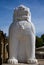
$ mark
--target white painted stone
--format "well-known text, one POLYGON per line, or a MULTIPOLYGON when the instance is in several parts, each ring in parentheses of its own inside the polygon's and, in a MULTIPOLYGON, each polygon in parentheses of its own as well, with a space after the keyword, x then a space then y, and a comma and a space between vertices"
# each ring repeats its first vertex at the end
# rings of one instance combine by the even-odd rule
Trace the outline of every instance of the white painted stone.
POLYGON ((16 8, 15 8, 13 16, 13 22, 10 26, 9 31, 9 58, 8 63, 15 64, 19 63, 17 62, 22 62, 33 63, 37 63, 37 60, 35 58, 35 28, 32 22, 31 21, 31 14, 30 9, 22 5, 20 6, 16 8))

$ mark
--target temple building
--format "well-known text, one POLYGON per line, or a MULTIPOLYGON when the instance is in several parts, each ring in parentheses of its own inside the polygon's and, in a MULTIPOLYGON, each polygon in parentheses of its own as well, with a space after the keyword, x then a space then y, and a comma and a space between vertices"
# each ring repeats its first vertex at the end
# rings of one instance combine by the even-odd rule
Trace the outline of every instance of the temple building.
POLYGON ((6 62, 6 60, 8 57, 8 55, 6 47, 8 45, 7 40, 6 34, 2 33, 4 32, 0 30, 0 64, 6 62))
POLYGON ((44 46, 37 48, 36 49, 36 58, 39 59, 44 59, 44 46))

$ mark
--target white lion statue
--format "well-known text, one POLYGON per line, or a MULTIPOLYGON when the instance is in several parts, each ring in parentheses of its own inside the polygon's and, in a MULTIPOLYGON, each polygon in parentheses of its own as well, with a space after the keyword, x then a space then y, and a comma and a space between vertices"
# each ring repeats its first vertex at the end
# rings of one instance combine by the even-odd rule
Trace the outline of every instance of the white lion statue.
POLYGON ((9 32, 9 56, 8 63, 15 64, 19 63, 17 62, 22 62, 33 63, 37 63, 37 60, 35 58, 35 28, 32 22, 31 21, 31 14, 30 9, 22 5, 20 5, 20 6, 14 9, 13 19, 13 23, 10 25, 9 32))

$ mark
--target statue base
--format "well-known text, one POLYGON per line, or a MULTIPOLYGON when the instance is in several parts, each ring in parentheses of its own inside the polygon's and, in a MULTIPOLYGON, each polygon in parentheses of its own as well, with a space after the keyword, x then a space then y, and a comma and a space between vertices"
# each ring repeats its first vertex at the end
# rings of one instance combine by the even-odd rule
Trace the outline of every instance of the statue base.
POLYGON ((12 64, 1 64, 4 65, 44 65, 44 59, 38 59, 38 63, 33 64, 32 62, 32 64, 30 63, 31 64, 24 63, 12 64))
POLYGON ((38 64, 27 64, 23 63, 19 63, 17 64, 1 64, 4 65, 40 65, 38 64))

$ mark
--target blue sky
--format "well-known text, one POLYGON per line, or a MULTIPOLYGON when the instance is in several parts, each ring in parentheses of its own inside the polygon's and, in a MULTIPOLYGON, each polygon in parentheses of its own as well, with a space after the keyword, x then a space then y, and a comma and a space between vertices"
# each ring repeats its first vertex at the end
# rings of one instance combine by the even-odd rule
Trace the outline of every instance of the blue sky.
POLYGON ((4 31, 5 34, 6 32, 8 36, 8 33, 9 27, 12 22, 13 18, 13 14, 14 8, 22 4, 30 8, 31 11, 32 21, 34 23, 36 30, 36 35, 40 36, 40 35, 44 33, 44 0, 0 0, 0 29, 4 31))

